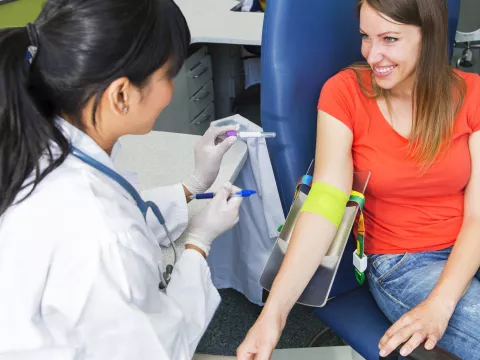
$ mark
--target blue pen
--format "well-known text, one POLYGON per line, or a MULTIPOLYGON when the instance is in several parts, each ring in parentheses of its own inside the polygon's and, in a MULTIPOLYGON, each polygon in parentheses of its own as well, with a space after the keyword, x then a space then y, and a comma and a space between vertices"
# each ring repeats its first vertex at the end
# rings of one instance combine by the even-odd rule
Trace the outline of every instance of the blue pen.
MULTIPOLYGON (((254 194, 256 194, 256 190, 249 190, 245 189, 234 193, 229 196, 231 197, 248 197, 254 194)), ((203 193, 191 195, 190 198, 191 200, 196 199, 210 199, 214 197, 216 193, 211 192, 209 193, 203 193)))

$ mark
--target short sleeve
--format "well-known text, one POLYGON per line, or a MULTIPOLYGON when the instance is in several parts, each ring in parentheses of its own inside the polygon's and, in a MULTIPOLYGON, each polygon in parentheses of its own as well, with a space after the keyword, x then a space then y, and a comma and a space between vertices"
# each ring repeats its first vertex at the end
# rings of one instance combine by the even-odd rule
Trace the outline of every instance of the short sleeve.
POLYGON ((350 89, 349 82, 356 81, 355 74, 351 76, 345 72, 341 72, 329 79, 324 85, 321 92, 318 104, 318 110, 323 111, 342 122, 353 132, 354 128, 354 124, 353 122, 355 109, 353 89, 350 89))
MULTIPOLYGON (((480 130, 480 75, 476 75, 474 80, 471 86, 471 91, 470 97, 473 102, 469 115, 469 119, 470 127, 472 128, 472 132, 476 132, 480 130)), ((466 90, 469 91, 469 89, 466 90)))

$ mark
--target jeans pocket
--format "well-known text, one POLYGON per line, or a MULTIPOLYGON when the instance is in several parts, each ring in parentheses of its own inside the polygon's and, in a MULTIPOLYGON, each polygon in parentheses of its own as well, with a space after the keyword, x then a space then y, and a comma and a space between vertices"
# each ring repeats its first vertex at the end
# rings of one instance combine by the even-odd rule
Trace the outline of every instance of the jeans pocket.
POLYGON ((374 275, 375 280, 380 283, 384 282, 388 280, 392 280, 399 271, 407 261, 411 253, 404 253, 402 254, 394 254, 376 255, 371 258, 371 265, 372 271, 374 275))

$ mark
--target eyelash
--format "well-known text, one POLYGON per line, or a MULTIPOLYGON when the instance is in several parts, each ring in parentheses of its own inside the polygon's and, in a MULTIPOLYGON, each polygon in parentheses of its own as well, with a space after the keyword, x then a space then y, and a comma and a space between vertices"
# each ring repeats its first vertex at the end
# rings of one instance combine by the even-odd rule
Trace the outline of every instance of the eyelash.
MULTIPOLYGON (((399 38, 389 37, 384 37, 384 40, 388 43, 395 43, 398 39, 399 38)), ((361 36, 362 40, 366 40, 370 38, 369 37, 367 34, 361 33, 361 36)))
POLYGON ((393 43, 397 41, 399 39, 392 37, 386 37, 383 39, 390 43, 393 43))

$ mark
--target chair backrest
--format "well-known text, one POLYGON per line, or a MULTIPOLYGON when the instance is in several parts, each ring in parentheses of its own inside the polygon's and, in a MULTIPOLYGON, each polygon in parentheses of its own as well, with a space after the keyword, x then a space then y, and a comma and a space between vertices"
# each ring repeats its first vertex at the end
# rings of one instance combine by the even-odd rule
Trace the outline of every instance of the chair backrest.
MULTIPOLYGON (((275 131, 278 137, 269 140, 268 146, 284 211, 287 214, 293 199, 296 182, 306 171, 315 151, 317 104, 321 89, 326 80, 351 63, 363 59, 360 52, 361 40, 355 6, 356 0, 268 0, 263 29, 262 52, 261 120, 264 131, 275 131)), ((461 0, 449 0, 449 35, 452 43, 455 36, 461 0)))

